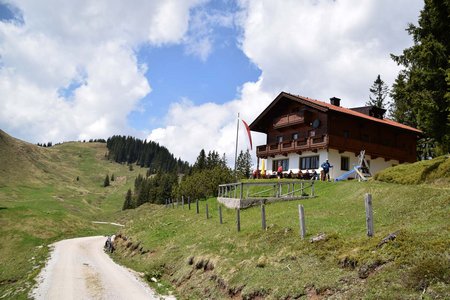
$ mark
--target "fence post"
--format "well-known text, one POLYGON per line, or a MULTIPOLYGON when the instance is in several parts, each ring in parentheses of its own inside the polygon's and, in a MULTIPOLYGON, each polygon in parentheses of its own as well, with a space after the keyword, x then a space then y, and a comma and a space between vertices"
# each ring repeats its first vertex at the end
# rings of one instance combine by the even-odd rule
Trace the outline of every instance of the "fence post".
POLYGON ((208 205, 206 202, 206 219, 209 219, 209 213, 208 209, 208 205))
POLYGON ((261 200, 261 211, 262 225, 262 229, 265 230, 266 230, 266 219, 265 206, 261 200))
POLYGON ((367 236, 372 237, 374 233, 373 220, 372 198, 372 195, 370 194, 365 194, 365 202, 366 220, 367 232, 367 236))
POLYGON ((240 208, 237 208, 236 211, 237 227, 237 231, 240 232, 240 208))
POLYGON ((189 204, 191 204, 190 201, 190 196, 188 196, 188 209, 190 210, 191 209, 191 205, 189 204))
POLYGON ((196 213, 199 214, 199 201, 200 200, 196 199, 196 213))
POLYGON ((311 196, 314 197, 314 181, 311 181, 311 196))
POLYGON ((223 206, 219 205, 219 216, 220 224, 223 224, 222 215, 222 207, 223 206))
POLYGON ((303 205, 298 205, 299 214, 300 232, 301 237, 303 240, 306 234, 305 220, 304 213, 304 209, 303 205))
POLYGON ((243 185, 244 187, 243 182, 241 182, 240 185, 240 200, 244 199, 243 198, 243 185))
POLYGON ((182 207, 184 210, 184 195, 182 195, 182 207))

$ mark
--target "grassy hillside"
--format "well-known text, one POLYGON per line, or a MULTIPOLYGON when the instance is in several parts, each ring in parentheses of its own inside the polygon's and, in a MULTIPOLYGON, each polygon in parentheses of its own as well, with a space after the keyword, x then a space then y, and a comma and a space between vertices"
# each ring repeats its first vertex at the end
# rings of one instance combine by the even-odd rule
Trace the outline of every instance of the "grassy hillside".
MULTIPOLYGON (((114 255, 115 259, 144 273, 148 279, 158 278, 157 288, 173 290, 180 299, 220 299, 224 298, 245 299, 296 299, 307 298, 362 299, 446 299, 450 293, 450 224, 448 220, 450 209, 450 190, 438 184, 404 185, 374 181, 363 183, 351 181, 334 183, 318 183, 316 190, 318 198, 266 205, 268 229, 263 232, 260 221, 260 208, 256 207, 241 211, 242 232, 237 233, 234 210, 224 210, 224 224, 219 224, 217 203, 214 198, 201 202, 199 215, 185 207, 166 208, 153 205, 145 205, 133 211, 127 211, 122 217, 127 226, 119 231, 122 237, 119 249, 114 255), (364 199, 364 193, 371 193, 373 197, 375 237, 366 237, 364 199), (304 204, 308 238, 302 241, 299 236, 298 204, 304 204), (326 240, 310 244, 309 239, 320 233, 326 233, 326 240), (397 238, 377 247, 383 238, 395 231, 397 238), (211 217, 207 220, 204 211, 207 202, 211 217)), ((397 180, 414 172, 422 163, 411 165, 396 175, 397 180)), ((437 168, 430 173, 436 172, 441 169, 437 168)))
POLYGON ((394 167, 386 169, 376 174, 375 179, 386 182, 405 184, 421 184, 423 183, 441 186, 442 187, 450 187, 450 156, 446 155, 430 160, 421 161, 413 164, 404 164, 394 167))
POLYGON ((91 221, 116 221, 116 215, 121 212, 125 191, 132 186, 136 174, 146 172, 138 168, 134 171, 130 172, 127 166, 109 162, 103 158, 107 150, 105 144, 93 143, 66 143, 49 148, 43 148, 15 139, 0 130, 0 231, 2 239, 0 247, 0 298, 25 299, 29 288, 48 254, 48 244, 60 239, 79 236, 111 233, 118 229, 110 225, 96 225, 91 221), (115 175, 116 180, 107 188, 102 187, 106 174, 115 175))

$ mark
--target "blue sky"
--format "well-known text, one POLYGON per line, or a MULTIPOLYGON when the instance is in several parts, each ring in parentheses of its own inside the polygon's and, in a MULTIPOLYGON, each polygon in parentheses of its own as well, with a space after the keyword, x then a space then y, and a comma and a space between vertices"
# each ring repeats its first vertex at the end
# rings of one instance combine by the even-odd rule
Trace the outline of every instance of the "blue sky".
POLYGON ((143 46, 138 53, 139 63, 145 63, 148 67, 146 74, 153 91, 141 100, 142 111, 136 111, 131 113, 128 118, 131 125, 136 128, 145 129, 149 127, 149 111, 151 126, 160 126, 162 121, 158 116, 164 116, 168 109, 171 102, 184 98, 190 99, 197 104, 209 102, 222 103, 235 99, 238 95, 238 87, 248 81, 256 81, 261 72, 243 53, 238 47, 236 37, 236 29, 218 29, 214 52, 208 56, 207 61, 203 61, 199 58, 185 53, 183 46, 161 47, 143 46))
MULTIPOLYGON (((237 113, 250 124, 282 90, 325 101, 334 96, 341 98, 344 107, 362 106, 368 99, 370 87, 379 73, 388 86, 392 84, 400 69, 390 58, 391 53, 398 54, 413 43, 405 30, 408 23, 415 23, 423 4, 422 0, 366 0, 362 1, 344 0, 213 0, 136 0, 126 3, 120 0, 74 1, 48 0, 34 1, 0 0, 0 128, 13 136, 33 143, 104 138, 117 134, 130 135, 155 141, 165 146, 178 157, 193 162, 201 149, 218 151, 227 155, 229 161, 233 161, 237 113)), ((265 144, 265 135, 252 133, 255 145, 265 144)), ((246 150, 248 143, 242 130, 239 140, 239 149, 246 150)))

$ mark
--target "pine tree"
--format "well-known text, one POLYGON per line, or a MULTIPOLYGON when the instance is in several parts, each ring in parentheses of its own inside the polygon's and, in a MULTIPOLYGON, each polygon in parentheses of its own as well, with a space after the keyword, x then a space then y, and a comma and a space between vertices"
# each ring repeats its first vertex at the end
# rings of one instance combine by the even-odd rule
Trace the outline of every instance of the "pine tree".
POLYGON ((450 149, 450 95, 449 91, 450 83, 450 24, 449 20, 450 10, 450 1, 434 0, 425 0, 425 5, 419 17, 418 26, 410 24, 407 29, 408 33, 412 36, 414 43, 412 47, 405 49, 401 55, 391 55, 392 59, 403 68, 400 72, 393 86, 391 96, 393 100, 392 114, 397 121, 416 126, 424 132, 425 138, 432 138, 438 143, 436 154, 448 153, 450 149))
POLYGON ((115 177, 113 173, 111 176, 111 181, 115 181, 115 177))
POLYGON ((128 189, 123 206, 122 210, 130 209, 134 208, 133 206, 132 197, 132 193, 131 189, 128 189))
POLYGON ((252 164, 251 157, 249 150, 248 149, 245 153, 241 150, 238 156, 237 161, 237 165, 236 170, 238 178, 248 178, 250 177, 252 164))
POLYGON ((388 87, 381 78, 381 77, 379 74, 369 90, 371 94, 369 97, 370 101, 366 102, 366 105, 373 106, 375 106, 379 108, 386 109, 386 103, 384 102, 386 97, 387 96, 389 91, 388 87))
POLYGON ((103 186, 106 187, 110 185, 109 176, 110 175, 106 175, 103 186))
POLYGON ((206 156, 205 151, 203 148, 200 152, 198 157, 197 158, 196 162, 193 167, 194 171, 201 171, 205 169, 206 167, 206 156))

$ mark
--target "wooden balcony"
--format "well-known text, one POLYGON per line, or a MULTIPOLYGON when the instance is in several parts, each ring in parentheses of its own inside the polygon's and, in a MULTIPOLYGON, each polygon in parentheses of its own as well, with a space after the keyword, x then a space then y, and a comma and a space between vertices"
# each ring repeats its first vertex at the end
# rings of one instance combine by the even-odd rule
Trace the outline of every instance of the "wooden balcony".
POLYGON ((294 125, 304 123, 304 116, 299 114, 300 113, 293 113, 285 115, 275 119, 273 125, 274 128, 277 129, 294 125))
POLYGON ((331 135, 329 138, 329 147, 335 149, 342 151, 347 151, 351 152, 358 153, 362 150, 365 150, 367 155, 369 155, 373 158, 382 157, 386 159, 393 159, 397 160, 401 162, 412 162, 416 161, 416 153, 413 151, 411 154, 409 151, 396 147, 382 145, 360 140, 347 138, 331 135))
POLYGON ((312 151, 325 148, 328 146, 328 135, 323 135, 297 140, 285 141, 285 142, 266 145, 257 146, 257 156, 261 158, 266 158, 269 156, 281 155, 285 155, 289 153, 307 151, 312 151))

